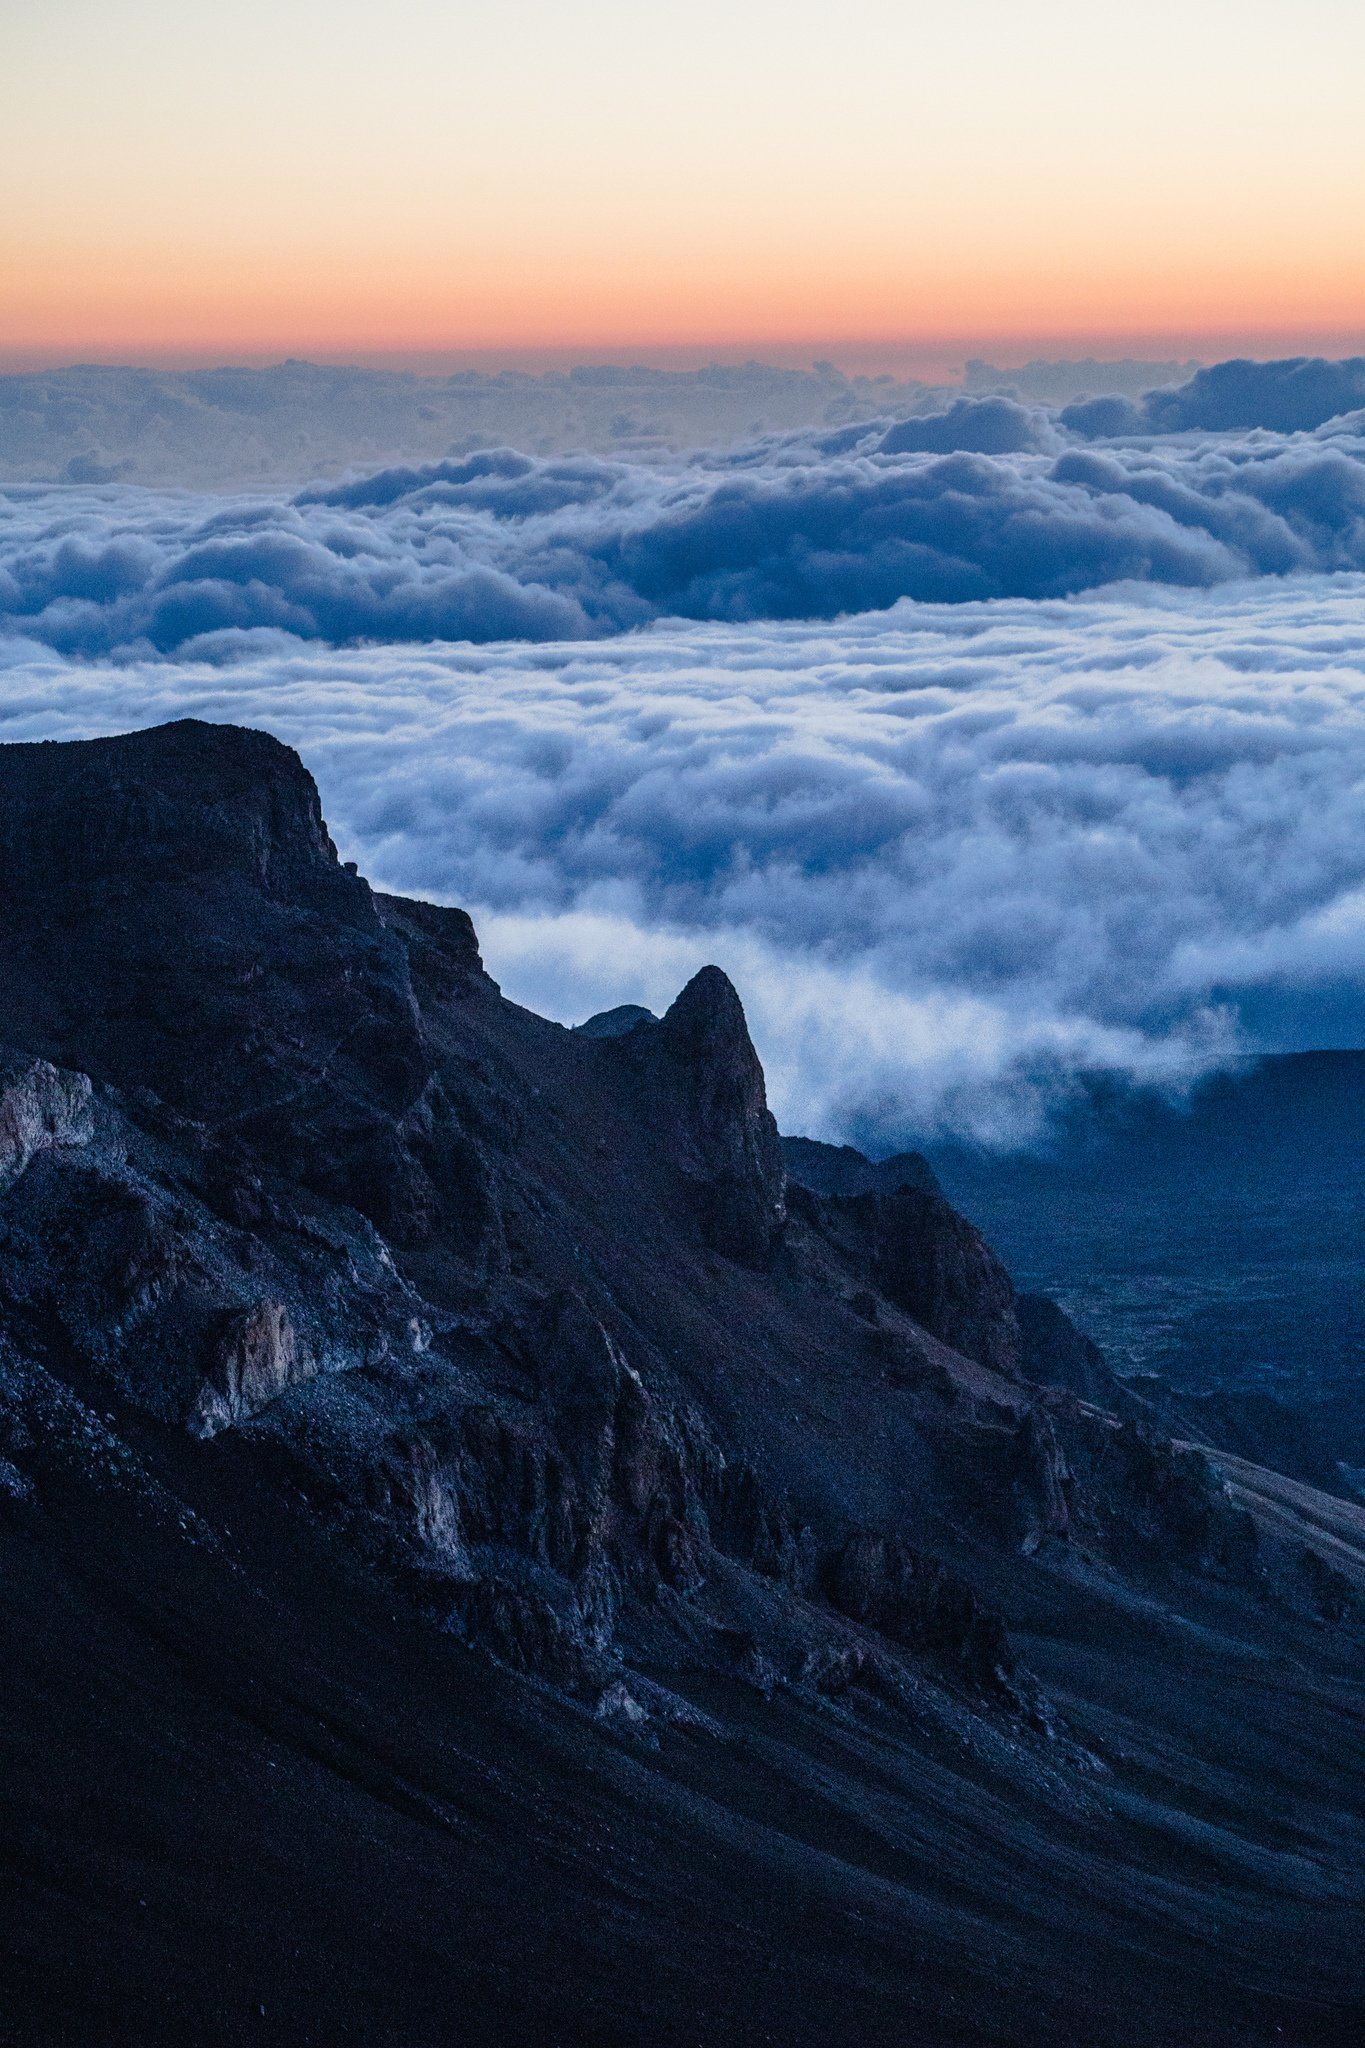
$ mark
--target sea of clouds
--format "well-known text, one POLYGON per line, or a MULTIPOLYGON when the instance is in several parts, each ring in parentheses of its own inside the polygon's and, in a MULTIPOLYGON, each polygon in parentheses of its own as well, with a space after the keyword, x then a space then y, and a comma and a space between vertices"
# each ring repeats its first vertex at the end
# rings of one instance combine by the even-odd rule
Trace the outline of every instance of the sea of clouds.
POLYGON ((1051 411, 989 396, 898 424, 775 437, 668 465, 489 452, 280 497, 216 498, 117 487, 11 488, 0 495, 0 738, 75 737, 191 714, 264 726, 298 747, 318 778, 335 838, 378 884, 471 907, 492 969, 516 998, 565 1021, 625 1000, 661 1007, 704 959, 719 960, 741 986, 784 1127, 884 1146, 949 1130, 1001 1141, 1034 1135, 1081 1069, 1103 1065, 1172 1087, 1234 1051, 1365 1041, 1365 365, 1220 366, 1177 392, 1051 411))
MULTIPOLYGON (((226 657, 261 635, 332 644, 605 638, 665 617, 738 622, 837 616, 910 600, 951 604, 997 597, 1054 598, 1127 580, 1196 589, 1246 577, 1365 569, 1365 409, 1290 434, 1260 428, 1131 432, 1140 410, 1126 399, 1091 401, 1053 413, 1003 397, 961 398, 940 414, 762 439, 683 460, 635 462, 590 455, 535 458, 498 448, 432 464, 394 468, 293 495, 216 498, 107 485, 9 488, 0 496, 0 626, 76 656, 226 657)), ((1365 399, 1365 375, 1345 394, 1365 399)))

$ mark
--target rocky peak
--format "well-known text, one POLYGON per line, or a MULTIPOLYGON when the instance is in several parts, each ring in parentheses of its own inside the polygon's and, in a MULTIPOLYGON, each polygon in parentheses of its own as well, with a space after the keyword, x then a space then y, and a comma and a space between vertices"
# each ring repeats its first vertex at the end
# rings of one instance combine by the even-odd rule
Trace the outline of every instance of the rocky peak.
POLYGON ((709 1065, 722 1061, 757 1071, 761 1086, 761 1071, 749 1036, 742 1002, 729 977, 715 964, 701 968, 681 991, 662 1019, 662 1029, 670 1048, 677 1057, 709 1065))
POLYGON ((745 1264, 761 1267, 767 1264, 780 1238, 785 1220, 785 1165, 776 1124, 768 1109, 762 1066, 750 1038, 742 1003, 729 978, 716 966, 706 966, 687 984, 659 1024, 659 1042, 683 1083, 706 1236, 717 1248, 745 1264))
POLYGON ((9 912, 46 915, 55 886, 114 901, 145 889, 154 877, 182 882, 237 875, 272 895, 304 900, 333 917, 365 917, 369 890, 341 865, 325 828, 317 787, 295 752, 264 732, 184 719, 138 733, 73 743, 46 742, 6 747, 0 755, 0 847, 4 854, 9 912))
MULTIPOLYGON (((395 1233, 435 1210, 408 1129, 415 1116, 424 1155, 444 1152, 426 1130, 431 1071, 405 945, 382 921, 368 886, 336 859, 313 780, 293 751, 263 733, 185 721, 117 738, 0 749, 0 940, 10 969, 0 987, 0 1037, 28 1053, 128 1090, 149 1091, 177 1111, 353 1203, 395 1233)), ((472 940, 453 913, 458 941, 477 960, 472 940)))

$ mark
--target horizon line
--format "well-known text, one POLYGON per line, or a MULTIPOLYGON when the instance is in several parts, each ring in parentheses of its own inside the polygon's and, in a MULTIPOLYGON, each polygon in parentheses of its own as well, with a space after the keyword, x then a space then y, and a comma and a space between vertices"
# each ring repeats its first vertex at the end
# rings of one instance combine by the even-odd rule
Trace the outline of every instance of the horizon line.
POLYGON ((217 370, 268 371, 289 367, 371 370, 435 377, 466 373, 548 375, 580 368, 616 368, 693 373, 710 368, 746 367, 936 384, 957 384, 978 361, 1005 372, 1039 363, 1149 362, 1185 368, 1237 356, 1258 360, 1303 356, 1341 357, 1365 352, 1365 330, 1308 330, 1297 328, 1185 333, 1021 333, 951 337, 728 341, 573 344, 506 343, 493 346, 367 347, 282 341, 263 348, 237 344, 152 347, 145 344, 6 346, 0 341, 0 377, 89 370, 140 370, 170 374, 217 370))

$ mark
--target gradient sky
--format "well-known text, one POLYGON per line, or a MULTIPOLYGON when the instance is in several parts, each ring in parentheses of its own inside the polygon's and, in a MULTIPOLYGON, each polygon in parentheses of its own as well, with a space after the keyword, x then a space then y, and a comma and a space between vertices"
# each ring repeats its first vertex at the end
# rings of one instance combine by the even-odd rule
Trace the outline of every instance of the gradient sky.
POLYGON ((826 349, 933 355, 1019 342, 1059 350, 1349 348, 1365 342, 1365 9, 1358 0, 842 0, 387 0, 0 0, 0 362, 482 350, 826 349))

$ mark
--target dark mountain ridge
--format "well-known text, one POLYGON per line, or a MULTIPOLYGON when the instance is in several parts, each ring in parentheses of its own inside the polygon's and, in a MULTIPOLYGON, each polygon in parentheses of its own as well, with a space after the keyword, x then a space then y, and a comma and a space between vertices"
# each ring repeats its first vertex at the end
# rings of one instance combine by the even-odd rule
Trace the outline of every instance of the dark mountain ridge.
POLYGON ((18 2042, 829 2042, 1325 2043, 1349 2038, 1363 2015, 1365 1513, 1289 1479, 1201 1451, 1027 1372, 1029 1315, 984 1239, 923 1177, 826 1193, 790 1176, 736 990, 705 967, 664 1014, 606 1034, 554 1026, 501 997, 462 912, 379 895, 337 861, 303 765, 268 736, 188 722, 120 739, 0 749, 0 1539, 8 1660, 1 2038, 18 2042))

